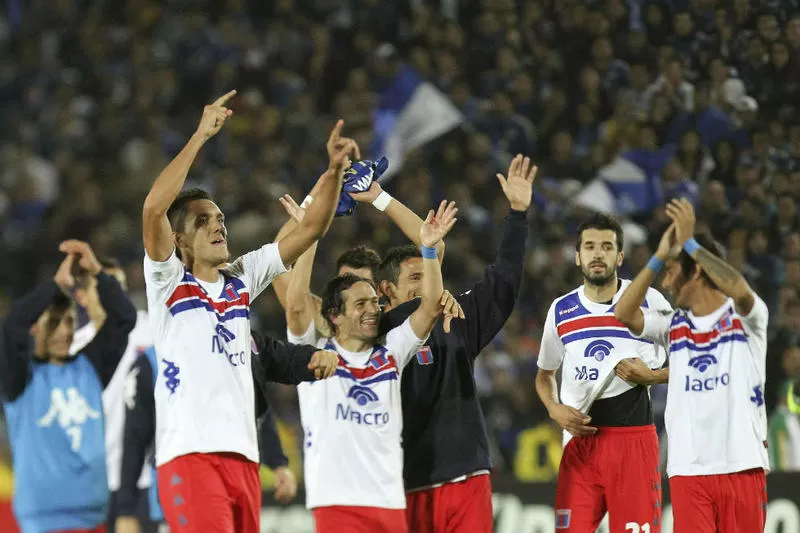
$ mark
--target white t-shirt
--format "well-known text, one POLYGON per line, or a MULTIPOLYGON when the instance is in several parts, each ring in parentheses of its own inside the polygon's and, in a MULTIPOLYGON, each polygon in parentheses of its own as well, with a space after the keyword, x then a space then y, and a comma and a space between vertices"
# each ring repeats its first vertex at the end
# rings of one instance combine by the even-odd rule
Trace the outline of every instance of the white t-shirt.
POLYGON ((250 346, 250 304, 276 276, 286 271, 275 242, 240 257, 221 272, 218 286, 207 282, 204 287, 216 287, 220 290, 209 293, 187 270, 174 253, 164 262, 156 262, 145 256, 144 269, 149 313, 159 369, 155 387, 156 425, 156 465, 160 466, 177 457, 192 453, 232 452, 241 454, 253 462, 259 461, 256 431, 254 392, 251 371, 250 346))
MULTIPOLYGON (((136 325, 129 335, 128 345, 109 383, 102 394, 105 424, 105 437, 107 472, 109 490, 113 492, 118 490, 120 486, 121 465, 123 450, 123 440, 125 419, 126 377, 130 368, 140 353, 153 344, 147 311, 138 311, 136 325)), ((77 354, 95 337, 97 330, 93 323, 89 322, 75 332, 69 354, 77 354)), ((145 464, 136 486, 142 489, 147 488, 151 485, 151 468, 145 464)))
POLYGON ((423 345, 426 339, 417 339, 408 319, 388 332, 384 343, 364 352, 348 352, 334 340, 318 336, 313 322, 301 337, 288 333, 288 341, 297 344, 311 344, 321 348, 335 349, 340 355, 338 367, 334 376, 329 379, 297 385, 304 433, 306 504, 308 509, 335 505, 403 509, 406 504, 402 474, 403 456, 401 443, 402 417, 400 377, 403 369, 423 345))
POLYGON ((767 305, 755 294, 755 303, 747 317, 736 313, 732 298, 710 315, 696 317, 691 311, 679 310, 669 313, 646 311, 642 336, 668 348, 670 355, 670 372, 665 420, 669 440, 667 472, 669 476, 681 475, 688 476, 723 474, 758 468, 768 469, 767 421, 763 395, 765 379, 768 314, 767 305))
MULTIPOLYGON (((561 402, 586 414, 595 400, 614 397, 630 390, 634 386, 614 375, 614 369, 618 362, 627 358, 641 358, 650 369, 660 368, 666 360, 666 351, 652 342, 634 337, 625 326, 614 317, 614 307, 631 281, 623 280, 610 305, 592 302, 586 296, 582 286, 556 299, 549 309, 544 328, 537 365, 544 370, 554 371, 563 365, 560 394, 561 402)), ((647 293, 644 307, 661 310, 672 310, 669 304, 659 292, 651 288, 647 293)), ((564 431, 564 445, 573 437, 569 432, 564 431)))

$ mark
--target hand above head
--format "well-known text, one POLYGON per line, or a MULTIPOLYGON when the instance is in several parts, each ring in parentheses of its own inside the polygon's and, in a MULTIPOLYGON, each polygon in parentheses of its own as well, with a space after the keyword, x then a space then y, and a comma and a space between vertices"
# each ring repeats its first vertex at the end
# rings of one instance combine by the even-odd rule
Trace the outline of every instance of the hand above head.
POLYGON ((430 210, 426 219, 420 229, 420 242, 422 246, 431 248, 436 246, 452 228, 457 220, 455 216, 458 210, 455 206, 455 202, 448 202, 443 199, 435 215, 433 210, 430 210))
POLYGON ((518 154, 512 160, 509 167, 507 179, 501 173, 495 174, 502 188, 503 192, 509 201, 511 209, 518 211, 526 211, 532 202, 533 185, 539 168, 531 162, 530 158, 518 154))
POLYGON ((197 129, 197 134, 201 135, 205 141, 218 133, 226 121, 234 112, 224 105, 236 94, 236 90, 233 90, 220 97, 211 104, 205 106, 200 122, 197 129))
POLYGON ((279 200, 287 213, 293 220, 299 224, 304 218, 306 214, 306 210, 305 207, 298 205, 292 197, 288 194, 284 194, 279 200))
POLYGON ((683 198, 671 200, 666 207, 666 213, 668 217, 674 224, 677 244, 682 246, 694 236, 695 226, 696 222, 694 208, 688 200, 683 198))
POLYGON ((79 240, 71 239, 60 242, 59 251, 72 256, 77 259, 80 267, 91 275, 95 276, 101 272, 102 267, 88 243, 79 240))
POLYGON ((351 165, 351 161, 353 158, 357 160, 360 159, 360 150, 357 143, 353 139, 341 136, 341 131, 344 124, 343 120, 339 120, 334 127, 326 144, 326 148, 329 156, 329 169, 338 171, 342 171, 351 165))
POLYGON ((662 236, 655 253, 655 256, 662 261, 666 261, 668 259, 674 259, 676 255, 676 251, 680 253, 680 247, 677 243, 675 233, 676 235, 676 227, 673 222, 667 229, 662 236))

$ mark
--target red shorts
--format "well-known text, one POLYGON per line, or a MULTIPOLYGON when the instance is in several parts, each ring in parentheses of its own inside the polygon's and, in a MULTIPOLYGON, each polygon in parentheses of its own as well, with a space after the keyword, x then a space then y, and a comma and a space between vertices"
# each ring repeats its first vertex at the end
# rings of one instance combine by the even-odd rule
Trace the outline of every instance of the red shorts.
POLYGON ((661 478, 659 468, 659 445, 654 425, 630 427, 602 427, 592 436, 572 438, 565 448, 560 465, 556 491, 556 530, 574 533, 594 533, 608 511, 610 531, 614 533, 633 530, 659 533, 661 525, 661 478))
POLYGON ((407 493, 407 508, 406 512, 410 531, 414 533, 493 533, 493 520, 492 497, 490 476, 488 474, 470 477, 463 481, 447 483, 439 487, 407 493))
POLYGON ((674 476, 670 478, 670 484, 674 526, 674 533, 755 533, 764 531, 766 520, 767 494, 765 473, 762 468, 727 474, 699 476, 674 476))
POLYGON ((388 509, 371 507, 349 506, 328 506, 313 508, 312 513, 315 520, 315 533, 409 533, 404 509, 388 509))
POLYGON ((160 502, 171 533, 260 533, 261 487, 258 471, 259 465, 237 454, 227 453, 202 454, 196 453, 178 457, 158 468, 157 472, 160 502))

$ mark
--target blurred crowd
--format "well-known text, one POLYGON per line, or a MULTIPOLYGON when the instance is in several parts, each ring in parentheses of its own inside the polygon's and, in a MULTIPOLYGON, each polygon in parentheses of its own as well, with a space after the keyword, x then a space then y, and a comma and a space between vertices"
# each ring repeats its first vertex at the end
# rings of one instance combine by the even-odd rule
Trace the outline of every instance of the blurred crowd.
MULTIPOLYGON (((728 249, 728 256, 771 307, 767 391, 775 469, 800 469, 800 422, 786 411, 780 394, 787 377, 800 377, 800 4, 794 0, 379 0, 8 0, 0 17, 0 240, 6 263, 0 273, 0 308, 55 271, 58 242, 65 237, 87 239, 100 256, 114 256, 125 265, 134 300, 144 308, 140 207, 153 180, 194 129, 205 103, 232 88, 238 89, 229 126, 204 149, 190 174, 191 183, 208 189, 227 216, 232 252, 239 253, 271 240, 287 218, 276 198, 287 192, 302 199, 326 165, 324 141, 335 117, 345 119, 345 132, 358 141, 366 158, 374 158, 373 109, 399 63, 405 62, 449 97, 464 115, 465 124, 413 153, 385 188, 419 214, 444 197, 459 203, 460 220, 448 239, 444 269, 446 285, 453 292, 468 289, 492 260, 507 205, 494 176, 519 152, 534 157, 539 166, 523 288, 516 313, 481 359, 477 375, 498 468, 530 481, 553 479, 560 456, 560 437, 535 396, 533 385, 541 327, 550 301, 581 283, 574 261, 574 231, 592 203, 572 201, 606 169, 627 162, 644 170, 659 201, 683 195, 695 203, 700 221, 728 249)), ((314 286, 319 291, 340 252, 361 243, 382 251, 404 239, 381 212, 364 205, 351 218, 337 219, 321 245, 314 286)), ((644 266, 666 222, 662 208, 633 205, 620 213, 632 231, 621 274, 629 278, 644 266)), ((283 313, 271 292, 255 302, 256 327, 285 336, 283 313)), ((293 389, 276 387, 273 402, 290 436, 299 419, 293 389)), ((652 390, 658 416, 663 416, 664 388, 652 390)))

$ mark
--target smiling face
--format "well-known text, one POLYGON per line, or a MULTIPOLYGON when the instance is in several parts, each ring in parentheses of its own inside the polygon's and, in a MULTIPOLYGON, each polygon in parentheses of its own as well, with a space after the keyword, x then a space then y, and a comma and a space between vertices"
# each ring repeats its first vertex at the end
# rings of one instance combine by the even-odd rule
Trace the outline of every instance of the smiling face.
POLYGON ((216 266, 226 263, 230 257, 227 244, 227 233, 224 223, 225 219, 223 214, 213 201, 205 199, 198 199, 190 202, 187 207, 187 214, 182 232, 175 232, 175 238, 184 258, 191 258, 192 262, 216 266))
POLYGON ((337 333, 337 338, 346 338, 369 342, 378 337, 378 323, 380 319, 381 311, 377 294, 374 288, 366 281, 361 281, 355 283, 348 288, 342 291, 344 303, 344 313, 333 315, 331 318, 336 327, 337 333))
POLYGON ((622 264, 623 254, 618 247, 616 232, 612 230, 588 228, 583 230, 579 247, 575 257, 576 264, 581 269, 585 283, 597 286, 604 286, 613 280, 616 275, 616 269, 622 264))
POLYGON ((40 358, 62 361, 69 357, 69 350, 73 340, 75 328, 75 309, 73 305, 63 306, 51 305, 39 318, 31 330, 34 338, 34 347, 36 356, 40 358))

